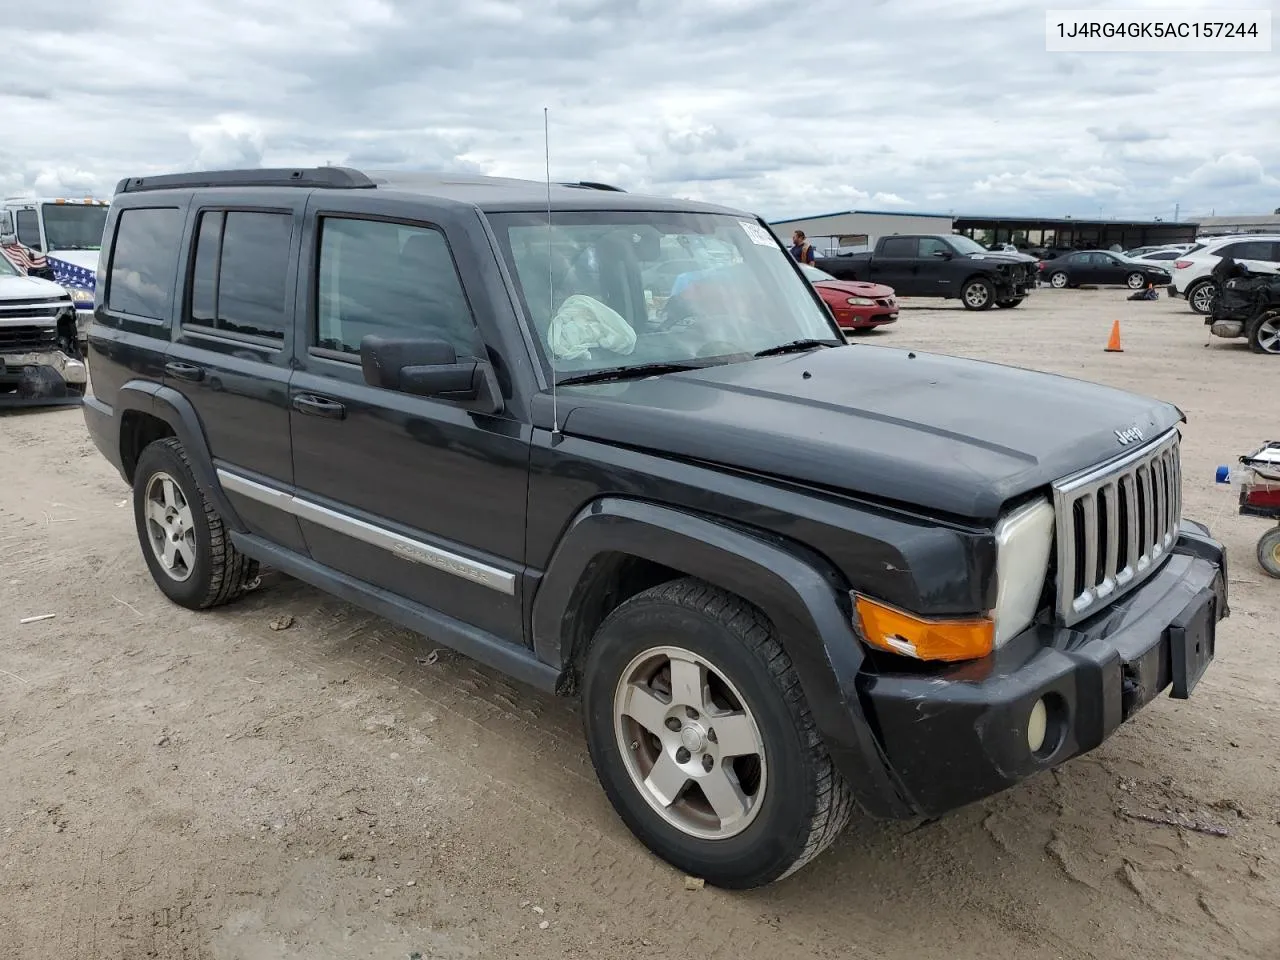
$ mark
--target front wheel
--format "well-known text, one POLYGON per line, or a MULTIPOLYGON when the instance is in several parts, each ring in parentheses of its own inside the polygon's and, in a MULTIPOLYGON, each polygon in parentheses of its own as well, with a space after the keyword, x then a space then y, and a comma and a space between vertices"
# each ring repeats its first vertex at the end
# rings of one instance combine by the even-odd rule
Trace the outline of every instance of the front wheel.
POLYGON ((1257 547, 1257 557, 1260 565, 1267 574, 1274 578, 1280 578, 1280 527, 1275 527, 1260 538, 1257 547))
POLYGON ((591 759, 604 789, 619 816, 650 850, 677 868, 717 886, 739 889, 761 886, 791 874, 824 850, 845 826, 852 809, 852 795, 823 746, 790 661, 768 620, 742 599, 690 577, 654 587, 621 604, 596 633, 584 663, 584 723, 591 759))
POLYGON ((1187 299, 1192 310, 1202 315, 1207 315, 1212 312, 1217 293, 1216 285, 1211 281, 1204 281, 1187 290, 1187 299))
POLYGON ((1255 318, 1249 325, 1247 337, 1249 346, 1254 352, 1275 355, 1280 354, 1280 310, 1272 310, 1264 313, 1255 318))
POLYGON ((173 437, 153 442, 140 455, 135 472, 133 502, 136 528, 146 563, 157 586, 173 602, 190 609, 204 609, 226 603, 241 595, 257 576, 258 564, 235 550, 219 515, 197 485, 182 444, 173 437))
POLYGON ((1141 289, 1146 283, 1146 277, 1141 273, 1136 271, 1129 274, 1126 279, 1126 283, 1129 288, 1134 290, 1141 289))
POLYGON ((1022 297, 1018 297, 1014 298, 1006 299, 996 301, 996 306, 1000 308, 1009 309, 1015 308, 1023 302, 1024 298, 1022 297))
POLYGON ((1053 288, 1060 289, 1067 287, 1069 280, 1066 272, 1058 271, 1051 274, 1050 279, 1050 284, 1053 288))
POLYGON ((994 291, 990 282, 980 277, 969 281, 961 290, 961 298, 966 309, 975 310, 985 310, 990 308, 995 300, 994 291))

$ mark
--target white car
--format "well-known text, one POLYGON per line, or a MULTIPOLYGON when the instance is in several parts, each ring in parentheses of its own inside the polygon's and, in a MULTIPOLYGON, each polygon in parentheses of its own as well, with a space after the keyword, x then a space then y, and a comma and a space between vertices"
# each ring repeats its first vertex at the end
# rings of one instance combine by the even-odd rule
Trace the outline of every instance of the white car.
POLYGON ((1214 239, 1174 261, 1173 279, 1168 288, 1170 297, 1185 297, 1194 311, 1206 315, 1212 311, 1217 285, 1211 273, 1222 257, 1230 256, 1255 273, 1280 273, 1280 235, 1247 235, 1214 239))
POLYGON ((75 306, 67 291, 54 282, 21 274, 5 257, 0 256, 0 406, 77 402, 86 392, 87 370, 79 350, 75 306))

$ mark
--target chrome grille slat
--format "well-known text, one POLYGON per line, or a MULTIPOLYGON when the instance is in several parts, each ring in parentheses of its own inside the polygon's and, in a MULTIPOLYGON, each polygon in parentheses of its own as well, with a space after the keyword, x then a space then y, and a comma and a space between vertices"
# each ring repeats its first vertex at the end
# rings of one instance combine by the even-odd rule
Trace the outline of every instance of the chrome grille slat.
POLYGON ((1054 483, 1057 550, 1057 609, 1060 618, 1069 625, 1088 617, 1119 596, 1134 588, 1160 567, 1177 539, 1181 513, 1180 435, 1174 429, 1149 444, 1108 463, 1054 483))

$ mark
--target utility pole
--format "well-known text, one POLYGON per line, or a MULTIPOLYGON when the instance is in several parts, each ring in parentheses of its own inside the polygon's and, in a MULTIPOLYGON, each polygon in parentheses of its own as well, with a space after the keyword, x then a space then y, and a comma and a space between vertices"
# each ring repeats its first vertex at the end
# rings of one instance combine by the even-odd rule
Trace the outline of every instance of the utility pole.
POLYGON ((1175 210, 1174 221, 1175 223, 1179 222, 1180 203, 1175 202, 1175 210))

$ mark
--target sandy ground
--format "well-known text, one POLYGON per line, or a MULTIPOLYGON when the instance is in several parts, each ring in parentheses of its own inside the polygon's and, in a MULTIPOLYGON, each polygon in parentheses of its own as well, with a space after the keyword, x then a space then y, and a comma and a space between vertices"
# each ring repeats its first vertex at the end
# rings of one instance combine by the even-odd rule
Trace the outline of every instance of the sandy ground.
POLYGON ((1280 958, 1280 636, 1280 584, 1260 573, 1253 548, 1266 523, 1236 516, 1233 488, 1214 486, 1213 469, 1280 432, 1273 415, 1278 362, 1212 337, 1181 302, 1126 303, 1126 291, 1041 291, 1019 310, 975 314, 923 302, 875 341, 1033 366, 1137 389, 1177 402, 1188 414, 1184 459, 1187 514, 1208 522, 1230 547, 1233 616, 1221 627, 1218 658, 1190 702, 1158 699, 1097 751, 1006 793, 928 825, 855 822, 832 850, 790 880, 750 894, 686 890, 683 878, 649 855, 619 823, 593 778, 574 706, 519 687, 461 657, 292 581, 273 578, 236 606, 200 616, 169 605, 150 582, 132 528, 125 487, 91 445, 78 410, 46 410, 0 417, 0 957, 30 960, 508 957, 893 958, 1280 958), (1123 811, 1193 818, 1229 831, 1224 837, 1132 819, 1123 811), (1121 318, 1125 353, 1102 352, 1111 323, 1121 318), (20 618, 48 613, 57 618, 19 626, 20 618))

